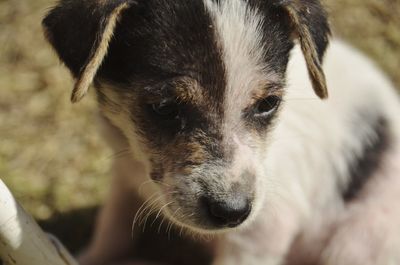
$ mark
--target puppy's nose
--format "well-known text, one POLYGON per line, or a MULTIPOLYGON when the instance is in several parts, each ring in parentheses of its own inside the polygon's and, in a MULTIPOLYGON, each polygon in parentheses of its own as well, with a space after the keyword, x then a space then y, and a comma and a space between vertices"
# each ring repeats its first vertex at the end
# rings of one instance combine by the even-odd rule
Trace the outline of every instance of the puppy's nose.
POLYGON ((237 226, 244 222, 249 215, 251 211, 251 204, 248 198, 240 195, 236 195, 226 200, 214 200, 210 198, 204 198, 205 206, 206 206, 212 222, 219 226, 232 228, 237 226))

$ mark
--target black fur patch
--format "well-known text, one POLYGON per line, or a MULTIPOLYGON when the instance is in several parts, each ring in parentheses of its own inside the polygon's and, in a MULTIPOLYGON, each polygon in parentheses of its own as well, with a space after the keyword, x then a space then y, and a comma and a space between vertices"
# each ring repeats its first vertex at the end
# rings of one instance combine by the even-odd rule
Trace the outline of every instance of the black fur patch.
POLYGON ((173 77, 188 76, 198 81, 214 102, 222 102, 225 85, 225 70, 221 56, 221 51, 216 42, 211 19, 206 11, 202 1, 171 0, 149 0, 141 1, 136 7, 129 10, 125 13, 115 33, 115 37, 110 46, 108 55, 99 73, 99 77, 133 87, 140 83, 143 87, 150 86, 173 77))
POLYGON ((289 53, 293 46, 293 42, 291 38, 292 29, 286 13, 282 7, 278 5, 275 5, 273 1, 255 0, 249 0, 248 3, 252 9, 260 10, 260 12, 264 18, 262 27, 263 31, 263 35, 262 38, 266 48, 264 51, 264 60, 276 73, 281 74, 282 78, 284 78, 289 58, 289 53))
MULTIPOLYGON (((125 13, 115 33, 115 39, 110 43, 109 53, 99 72, 100 79, 119 84, 115 86, 136 93, 138 104, 132 101, 132 118, 138 126, 139 133, 143 135, 151 146, 157 149, 174 141, 174 137, 179 135, 182 140, 190 141, 190 138, 199 138, 199 135, 213 134, 218 136, 218 117, 223 116, 223 98, 226 84, 225 77, 225 68, 221 56, 221 50, 217 43, 211 19, 208 14, 202 1, 174 0, 147 0, 139 3, 136 7, 129 10, 125 13), (148 107, 149 102, 146 90, 161 87, 165 83, 183 77, 188 77, 198 82, 206 99, 207 104, 202 106, 192 104, 185 102, 180 102, 181 120, 167 123, 152 114, 148 107), (199 130, 203 133, 194 133, 199 130)), ((174 97, 174 93, 159 92, 161 101, 163 95, 167 97, 174 97)), ((202 142, 211 142, 209 139, 202 142)))
POLYGON ((98 73, 98 80, 114 83, 114 88, 124 93, 131 93, 135 96, 131 108, 131 117, 135 124, 138 131, 152 155, 153 167, 155 171, 152 176, 159 179, 164 171, 178 170, 182 167, 199 164, 205 161, 223 157, 223 152, 219 144, 222 138, 220 129, 223 113, 223 103, 226 84, 224 63, 222 59, 222 53, 217 41, 212 21, 202 1, 198 0, 189 1, 185 0, 149 0, 140 1, 138 5, 126 11, 117 28, 110 46, 108 55, 98 73), (157 116, 152 109, 152 103, 159 102, 166 98, 176 99, 179 110, 179 118, 170 120, 157 116), (194 89, 187 86, 197 83, 196 89, 201 89, 202 100, 194 100, 181 99, 174 87, 179 86, 194 89), (187 82, 181 82, 185 79, 192 80, 187 82))
POLYGON ((376 136, 371 142, 365 143, 365 148, 362 156, 355 160, 350 166, 350 172, 351 176, 348 185, 342 194, 344 201, 348 202, 355 198, 369 180, 379 168, 381 164, 383 157, 389 146, 390 141, 388 133, 388 126, 387 121, 383 118, 379 118, 374 125, 374 129, 376 136))
POLYGON ((48 40, 57 52, 60 58, 70 70, 75 77, 79 75, 81 71, 91 58, 100 42, 99 38, 104 30, 109 16, 115 8, 123 3, 134 5, 136 3, 131 0, 124 0, 104 1, 100 4, 98 0, 87 0, 83 1, 73 0, 61 0, 57 6, 52 9, 44 19, 42 23, 48 40))

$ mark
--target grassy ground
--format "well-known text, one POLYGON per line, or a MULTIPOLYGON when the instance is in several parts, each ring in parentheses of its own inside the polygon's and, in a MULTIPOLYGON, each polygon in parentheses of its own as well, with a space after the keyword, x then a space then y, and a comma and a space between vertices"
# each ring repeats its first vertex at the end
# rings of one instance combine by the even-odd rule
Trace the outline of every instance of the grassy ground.
MULTIPOLYGON (((46 11, 52 4, 53 0, 0 0, 0 176, 12 189, 25 207, 39 219, 46 219, 75 210, 89 208, 98 204, 104 197, 109 179, 107 174, 112 154, 101 140, 97 132, 95 103, 92 97, 87 97, 81 104, 71 105, 69 101, 69 94, 72 87, 72 81, 67 71, 61 65, 52 51, 43 39, 40 27, 40 21, 46 11)), ((335 33, 360 48, 376 60, 390 75, 393 80, 400 88, 400 0, 325 0, 331 14, 335 33)))

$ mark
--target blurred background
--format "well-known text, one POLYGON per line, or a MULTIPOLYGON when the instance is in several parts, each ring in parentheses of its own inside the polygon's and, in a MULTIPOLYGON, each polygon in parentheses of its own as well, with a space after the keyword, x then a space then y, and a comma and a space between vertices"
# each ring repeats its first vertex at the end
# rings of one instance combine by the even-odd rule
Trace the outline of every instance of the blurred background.
MULTIPOLYGON (((0 178, 8 184, 25 208, 37 218, 45 228, 59 235, 73 251, 80 246, 73 244, 77 236, 87 238, 96 208, 105 198, 109 181, 109 167, 114 154, 102 141, 98 132, 96 120, 96 106, 93 95, 85 98, 81 103, 72 105, 69 100, 73 82, 69 72, 63 67, 50 47, 45 41, 41 29, 40 22, 47 10, 54 4, 54 0, 0 0, 0 178)), ((351 43, 372 57, 389 75, 395 84, 400 88, 400 0, 324 0, 329 11, 335 34, 351 43)))

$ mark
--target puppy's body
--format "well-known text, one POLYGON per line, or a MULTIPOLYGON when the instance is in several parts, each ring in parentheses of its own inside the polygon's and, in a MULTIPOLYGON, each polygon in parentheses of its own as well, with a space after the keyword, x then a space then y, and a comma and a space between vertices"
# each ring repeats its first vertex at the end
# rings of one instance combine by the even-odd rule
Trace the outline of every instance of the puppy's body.
MULTIPOLYGON (((145 215, 153 210, 157 220, 163 213, 167 221, 192 232, 213 235, 213 239, 193 246, 205 259, 200 262, 221 265, 338 264, 342 265, 381 264, 399 264, 400 207, 395 204, 400 195, 397 161, 400 157, 399 102, 393 88, 383 75, 368 60, 341 42, 334 41, 326 56, 323 70, 321 64, 330 31, 322 8, 317 0, 285 1, 238 0, 224 1, 201 0, 185 1, 149 0, 145 1, 80 1, 64 0, 44 21, 49 40, 78 80, 74 90, 73 101, 79 100, 86 92, 89 82, 94 79, 107 137, 116 152, 130 150, 128 155, 116 156, 112 195, 102 213, 93 243, 82 259, 82 265, 114 264, 126 256, 132 240, 130 230, 134 218, 134 240, 140 233, 140 226, 151 223, 145 215), (82 20, 88 19, 90 27, 71 32, 78 24, 65 20, 86 11, 94 18, 81 16, 82 20), (288 68, 289 54, 297 35, 300 45, 292 52, 288 68), (67 23, 73 23, 64 34, 60 34, 67 23), (321 102, 327 95, 326 86, 331 90, 329 99, 321 102), (76 44, 76 39, 87 39, 88 43, 76 44)), ((176 260, 167 254, 158 259, 145 256, 145 261, 152 260, 175 264, 193 264, 193 260, 176 260)))
MULTIPOLYGON (((398 113, 400 113, 397 95, 387 78, 364 56, 340 41, 333 41, 327 55, 324 67, 331 93, 330 99, 322 102, 312 93, 303 59, 298 48, 294 50, 289 65, 287 101, 270 150, 269 158, 265 162, 265 172, 272 172, 277 178, 272 182, 266 181, 269 196, 265 198, 264 206, 254 222, 243 229, 216 236, 213 240, 201 241, 204 249, 199 251, 200 246, 190 249, 195 253, 214 256, 216 265, 233 264, 372 264, 398 264, 400 210, 397 203, 400 198, 399 167, 400 152, 398 140, 399 130, 398 113), (360 185, 351 199, 345 196, 346 190, 358 173, 364 174, 360 185), (358 164, 365 160, 371 163, 359 169, 358 164), (373 153, 373 160, 368 160, 368 151, 373 153), (368 150, 371 146, 377 149, 368 150)), ((123 177, 123 187, 130 187, 127 193, 138 192, 140 184, 147 181, 146 175, 132 177, 132 172, 138 169, 130 157, 117 158, 118 175, 123 177)), ((112 224, 110 233, 114 234, 117 227, 125 227, 125 232, 120 231, 130 241, 126 229, 131 225, 132 215, 127 214, 125 226, 119 225, 122 219, 112 224)), ((126 144, 120 142, 124 137, 116 132, 106 135, 114 144, 115 150, 121 150, 126 144)), ((90 256, 113 252, 114 247, 106 244, 98 249, 92 247, 90 256)), ((152 251, 169 252, 179 256, 180 250, 153 246, 152 251)), ((109 236, 104 234, 98 241, 102 245, 109 236)), ((178 264, 195 264, 189 259, 178 264)), ((102 217, 106 219, 111 217, 107 211, 102 217)), ((121 212, 131 212, 126 207, 121 212)), ((158 224, 152 227, 158 230, 158 224)), ((114 127, 106 122, 106 126, 114 127)))

